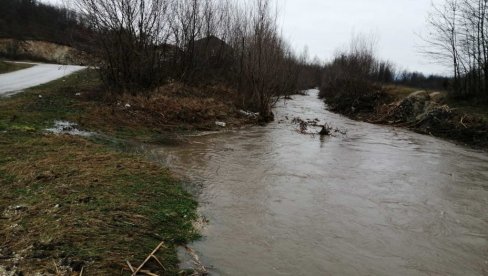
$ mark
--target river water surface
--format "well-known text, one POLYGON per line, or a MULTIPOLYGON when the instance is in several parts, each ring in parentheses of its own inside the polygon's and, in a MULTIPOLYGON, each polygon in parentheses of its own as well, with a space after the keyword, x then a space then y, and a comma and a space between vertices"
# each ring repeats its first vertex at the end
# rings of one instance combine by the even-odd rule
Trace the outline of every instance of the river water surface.
POLYGON ((428 136, 421 135, 405 130, 353 121, 327 111, 322 101, 317 98, 317 91, 311 89, 308 96, 295 96, 293 101, 280 102, 275 111, 277 121, 265 127, 254 127, 231 132, 194 137, 184 145, 153 149, 151 153, 174 171, 195 183, 201 213, 210 221, 203 231, 203 239, 191 245, 209 268, 212 275, 488 275, 488 154, 428 136), (340 129, 347 129, 347 134, 327 138, 298 134, 291 119, 298 116, 304 119, 318 119, 340 129))

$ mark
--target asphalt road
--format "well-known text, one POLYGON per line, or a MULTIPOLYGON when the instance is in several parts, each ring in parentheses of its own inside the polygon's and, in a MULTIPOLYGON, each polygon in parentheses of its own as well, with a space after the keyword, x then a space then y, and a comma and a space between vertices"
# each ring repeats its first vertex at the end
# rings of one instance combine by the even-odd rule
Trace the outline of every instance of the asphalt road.
POLYGON ((21 92, 26 89, 32 87, 47 83, 71 74, 85 68, 84 66, 64 65, 48 64, 40 64, 36 63, 33 67, 4 74, 0 74, 0 97, 5 96, 9 96, 21 92))

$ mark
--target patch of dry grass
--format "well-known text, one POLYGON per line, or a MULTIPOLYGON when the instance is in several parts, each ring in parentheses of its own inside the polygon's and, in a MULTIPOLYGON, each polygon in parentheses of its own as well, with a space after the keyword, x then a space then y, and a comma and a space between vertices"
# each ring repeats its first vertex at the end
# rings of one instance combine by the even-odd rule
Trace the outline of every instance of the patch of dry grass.
POLYGON ((144 129, 156 132, 161 131, 188 130, 209 130, 216 129, 215 121, 225 121, 230 128, 253 122, 239 114, 235 104, 237 92, 228 88, 216 86, 208 87, 190 87, 179 83, 175 83, 161 87, 148 95, 141 96, 123 95, 109 101, 104 105, 93 105, 88 108, 86 113, 79 118, 79 122, 87 128, 104 129, 109 132, 115 131, 109 128, 115 126, 119 129, 144 129))
POLYGON ((385 85, 383 86, 384 92, 385 92, 399 99, 402 99, 408 96, 413 93, 424 89, 410 87, 406 86, 398 85, 385 85))

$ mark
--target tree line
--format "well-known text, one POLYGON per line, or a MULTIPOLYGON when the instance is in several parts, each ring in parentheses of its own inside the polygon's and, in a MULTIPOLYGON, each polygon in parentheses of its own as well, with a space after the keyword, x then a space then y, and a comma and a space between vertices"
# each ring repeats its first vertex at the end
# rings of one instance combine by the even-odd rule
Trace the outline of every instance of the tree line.
POLYGON ((56 7, 33 0, 0 0, 0 37, 22 40, 42 40, 72 46, 83 50, 91 55, 109 94, 147 94, 168 82, 175 80, 194 85, 223 83, 237 90, 239 95, 239 104, 244 108, 261 113, 264 120, 272 120, 271 108, 280 96, 293 93, 300 89, 314 86, 314 77, 305 77, 304 71, 317 73, 317 66, 306 62, 296 54, 282 37, 277 21, 278 17, 270 0, 239 1, 227 0, 74 0, 66 1, 67 7, 56 7))
POLYGON ((75 43, 79 44, 84 41, 83 34, 85 31, 80 23, 80 19, 77 13, 69 9, 45 4, 35 0, 0 0, 0 38, 11 38, 21 40, 42 40, 67 45, 75 43))
POLYGON ((298 89, 300 72, 304 65, 281 36, 277 21, 277 16, 270 1, 258 0, 247 2, 224 0, 74 0, 74 8, 83 19, 84 26, 91 30, 91 52, 99 61, 98 66, 105 84, 114 93, 144 94, 173 79, 187 83, 197 84, 217 82, 228 84, 239 92, 241 106, 260 113, 264 120, 272 120, 271 108, 279 96, 293 93, 298 89))
POLYGON ((395 76, 396 72, 392 63, 378 59, 374 54, 375 43, 373 39, 360 35, 353 37, 351 41, 349 49, 338 52, 332 61, 326 64, 323 70, 323 75, 321 83, 321 91, 320 95, 323 97, 338 96, 345 98, 354 98, 376 92, 379 84, 386 83, 391 83, 395 81, 395 76))
POLYGON ((477 98, 488 99, 488 0, 447 0, 441 5, 435 7, 429 18, 429 24, 431 28, 431 32, 426 39, 428 46, 426 52, 438 60, 442 60, 448 63, 452 69, 453 78, 452 91, 454 96, 464 98, 477 98))
POLYGON ((331 62, 325 64, 322 70, 322 74, 320 92, 320 96, 334 101, 339 104, 344 104, 344 106, 338 108, 346 108, 350 107, 350 103, 361 101, 366 102, 373 102, 382 95, 381 93, 385 84, 400 85, 422 89, 433 89, 446 91, 452 87, 453 78, 435 75, 425 75, 419 72, 412 72, 405 70, 398 70, 393 63, 378 58, 375 52, 375 42, 374 38, 365 36, 361 34, 353 37, 350 43, 349 49, 338 52, 331 62))

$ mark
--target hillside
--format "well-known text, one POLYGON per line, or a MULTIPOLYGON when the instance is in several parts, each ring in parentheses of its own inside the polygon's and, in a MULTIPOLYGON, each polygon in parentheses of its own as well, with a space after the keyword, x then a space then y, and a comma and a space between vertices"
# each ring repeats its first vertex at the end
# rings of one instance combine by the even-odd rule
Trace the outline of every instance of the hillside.
POLYGON ((39 40, 53 42, 64 45, 75 45, 80 46, 86 42, 85 36, 86 30, 82 25, 76 13, 64 8, 47 5, 35 0, 0 0, 0 38, 9 38, 21 40, 39 40))

